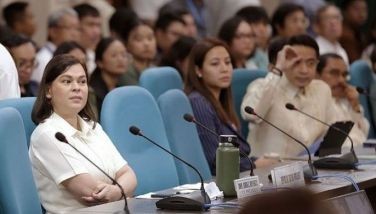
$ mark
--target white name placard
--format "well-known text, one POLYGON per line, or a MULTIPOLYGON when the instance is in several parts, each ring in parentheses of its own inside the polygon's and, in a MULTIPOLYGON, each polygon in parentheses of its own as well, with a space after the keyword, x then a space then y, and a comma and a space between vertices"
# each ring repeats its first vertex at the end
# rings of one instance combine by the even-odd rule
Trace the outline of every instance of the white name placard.
POLYGON ((234 180, 235 189, 237 193, 237 199, 253 195, 258 193, 261 192, 261 187, 259 181, 259 177, 257 176, 250 176, 248 177, 242 178, 234 180))
POLYGON ((295 162, 295 163, 290 164, 279 167, 274 168, 271 172, 273 183, 278 187, 296 187, 305 185, 303 169, 303 165, 299 162, 295 162))

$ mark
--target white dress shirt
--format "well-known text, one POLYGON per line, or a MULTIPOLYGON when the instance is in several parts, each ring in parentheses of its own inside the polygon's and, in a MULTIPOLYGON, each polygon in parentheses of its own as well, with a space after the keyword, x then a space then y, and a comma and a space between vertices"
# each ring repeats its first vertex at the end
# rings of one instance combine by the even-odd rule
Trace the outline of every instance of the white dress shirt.
MULTIPOLYGON (((369 124, 368 120, 364 117, 362 113, 354 111, 347 99, 336 99, 333 106, 335 110, 335 113, 337 121, 347 121, 349 120, 354 122, 354 125, 349 134, 349 135, 352 139, 354 143, 354 146, 359 145, 361 145, 367 138, 370 125, 369 124)), ((347 138, 343 146, 348 147, 351 145, 349 140, 347 138)))
POLYGON ((34 70, 31 76, 31 80, 33 80, 39 83, 41 82, 43 76, 44 70, 49 61, 51 60, 56 49, 56 46, 51 42, 46 42, 46 43, 38 52, 36 56, 36 59, 38 63, 38 65, 34 70))
POLYGON ((15 98, 19 98, 20 96, 20 90, 17 69, 12 57, 6 48, 1 44, 0 45, 0 100, 2 99, 15 98))
POLYGON ((346 64, 347 65, 349 65, 349 59, 347 54, 343 47, 341 46, 339 42, 337 42, 333 43, 321 36, 317 36, 316 39, 317 45, 318 43, 320 55, 328 53, 333 53, 337 54, 342 57, 346 64))
POLYGON ((290 83, 285 76, 281 77, 270 72, 265 78, 255 80, 248 86, 246 94, 241 105, 242 117, 249 121, 249 130, 248 141, 251 145, 252 155, 260 156, 266 153, 276 153, 282 156, 295 156, 305 149, 287 136, 256 117, 245 113, 244 108, 246 105, 253 107, 256 113, 299 140, 303 143, 308 146, 324 135, 328 128, 320 123, 298 112, 289 110, 285 108, 285 104, 289 102, 299 109, 330 124, 334 122, 333 113, 331 108, 333 101, 330 88, 326 83, 320 80, 314 80, 307 86, 303 89, 299 89, 290 83))
POLYGON ((32 165, 33 176, 38 190, 40 199, 42 204, 48 213, 61 213, 80 208, 87 207, 80 203, 62 184, 62 182, 79 174, 88 173, 97 179, 110 184, 112 183, 106 176, 70 146, 55 139, 55 132, 60 132, 65 135, 69 143, 75 147, 109 175, 114 178, 117 171, 127 163, 122 157, 98 123, 93 130, 93 122, 87 122, 79 117, 79 123, 82 131, 79 131, 73 127, 65 120, 54 112, 48 119, 38 125, 32 134, 29 154, 32 165))

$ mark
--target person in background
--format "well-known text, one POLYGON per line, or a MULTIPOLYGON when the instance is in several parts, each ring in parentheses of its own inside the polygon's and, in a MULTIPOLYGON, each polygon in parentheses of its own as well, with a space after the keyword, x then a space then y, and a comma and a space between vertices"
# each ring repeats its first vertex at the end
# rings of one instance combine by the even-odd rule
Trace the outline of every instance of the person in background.
POLYGON ((13 98, 19 98, 20 96, 20 89, 19 85, 18 74, 16 66, 8 50, 0 43, 0 96, 0 100, 4 99, 13 98))
POLYGON ((164 54, 167 54, 171 47, 174 42, 182 36, 186 35, 187 34, 185 23, 183 19, 176 13, 167 13, 163 14, 160 14, 160 15, 156 21, 154 29, 156 37, 157 44, 159 57, 158 61, 161 59, 164 54))
POLYGON ((64 8, 50 14, 48 20, 48 36, 46 44, 38 51, 37 56, 38 65, 35 69, 32 75, 31 79, 39 83, 42 78, 44 69, 48 62, 50 61, 57 46, 66 41, 77 41, 79 37, 79 20, 76 11, 71 8, 64 8))
POLYGON ((224 22, 224 23, 220 29, 218 34, 218 38, 224 41, 229 46, 231 55, 234 60, 234 68, 246 68, 253 69, 258 67, 253 63, 246 64, 249 57, 253 56, 256 49, 256 40, 251 27, 246 20, 238 16, 234 16, 228 20, 224 22))
POLYGON ((376 124, 376 99, 372 99, 375 97, 376 97, 376 47, 371 53, 370 58, 371 68, 373 72, 372 75, 373 78, 371 82, 369 94, 371 98, 369 99, 371 104, 371 109, 372 121, 369 122, 375 124, 376 124))
POLYGON ((187 33, 186 34, 186 35, 194 38, 198 38, 198 32, 196 24, 194 18, 188 9, 185 8, 180 6, 175 8, 175 4, 174 6, 175 1, 173 1, 166 4, 162 7, 159 10, 159 14, 174 13, 178 14, 181 17, 185 24, 187 33))
POLYGON ((163 57, 161 61, 160 66, 170 66, 175 68, 180 74, 184 82, 185 79, 188 71, 189 55, 190 52, 193 47, 196 43, 197 42, 194 38, 186 36, 182 36, 172 45, 171 49, 168 54, 163 57))
POLYGON ((349 62, 348 56, 346 52, 340 44, 339 39, 342 34, 342 15, 340 10, 334 4, 328 4, 323 6, 318 9, 315 18, 314 29, 317 34, 316 41, 318 44, 321 55, 328 53, 335 53, 341 56, 345 61, 348 66, 349 62))
POLYGON ((123 42, 126 47, 128 52, 132 56, 126 73, 122 76, 120 80, 119 85, 138 85, 139 79, 143 71, 148 68, 153 66, 156 54, 156 41, 153 29, 148 25, 142 21, 136 16, 130 14, 134 14, 134 12, 127 9, 117 11, 114 15, 114 18, 111 18, 111 26, 113 26, 111 31, 123 42), (116 17, 124 17, 120 20, 124 23, 128 23, 124 25, 118 21, 114 21, 116 17))
POLYGON ((81 64, 86 64, 86 60, 85 49, 76 42, 72 41, 67 41, 69 42, 64 42, 59 45, 54 53, 54 57, 59 55, 66 54, 73 56, 81 62, 81 64))
POLYGON ((280 5, 273 14, 271 23, 273 30, 273 36, 279 36, 287 38, 298 35, 305 34, 308 26, 309 22, 305 14, 304 8, 299 5, 291 3, 286 3, 280 5))
POLYGON ((366 45, 366 35, 361 31, 361 27, 365 24, 368 17, 367 2, 364 0, 346 0, 342 2, 343 23, 343 30, 342 35, 339 40, 339 41, 348 54, 350 64, 351 63, 360 58, 361 58, 361 54, 366 45))
POLYGON ((100 115, 102 104, 105 97, 108 92, 119 86, 119 82, 122 75, 127 71, 128 63, 128 56, 126 49, 124 45, 120 40, 112 38, 102 38, 98 44, 95 53, 97 66, 92 75, 89 81, 89 84, 93 89, 96 96, 97 109, 98 115, 100 115))
POLYGON ((13 58, 16 65, 17 70, 18 74, 18 79, 21 93, 21 97, 29 97, 36 96, 38 91, 38 83, 31 80, 31 76, 33 71, 37 64, 36 57, 36 48, 34 43, 28 37, 18 34, 16 34, 3 41, 4 46, 8 49, 13 58))
POLYGON ((258 115, 285 131, 299 140, 307 146, 311 145, 325 134, 328 128, 322 124, 314 121, 310 118, 285 108, 286 103, 291 103, 303 111, 330 124, 336 121, 333 109, 333 101, 330 88, 325 82, 315 79, 319 53, 319 49, 314 39, 307 35, 300 35, 291 37, 281 51, 279 51, 276 62, 265 78, 260 78, 250 83, 241 105, 241 112, 243 119, 250 121, 249 126, 249 133, 248 140, 252 146, 253 154, 259 156, 274 153, 284 156, 296 156, 303 150, 302 146, 281 132, 272 127, 255 116, 247 114, 244 110, 246 106, 252 107, 258 115))
POLYGON ((101 17, 99 11, 94 7, 88 4, 85 3, 77 5, 73 8, 77 13, 79 18, 80 24, 79 28, 80 30, 80 38, 78 39, 78 43, 85 48, 86 52, 87 60, 87 68, 90 76, 94 70, 96 66, 95 61, 95 53, 96 47, 101 38, 101 17))
POLYGON ((137 184, 136 176, 132 169, 117 150, 110 139, 97 122, 88 100, 88 74, 84 66, 74 56, 60 55, 51 60, 47 65, 41 83, 39 93, 32 110, 32 119, 37 125, 31 136, 29 154, 34 178, 41 203, 48 213, 70 212, 76 209, 115 201, 122 200, 122 191, 131 198, 137 184), (116 185, 90 162, 68 144, 73 146, 106 172, 119 183, 120 187, 116 185), (60 142, 55 136, 59 131, 69 143, 60 142))
POLYGON ((271 37, 271 32, 269 22, 269 18, 264 8, 257 6, 250 6, 243 8, 236 13, 236 16, 239 16, 245 19, 251 27, 253 31, 255 38, 257 47, 255 52, 249 63, 255 64, 258 68, 266 70, 269 62, 268 59, 267 50, 269 45, 269 41, 271 37))
MULTIPOLYGON (((336 119, 339 121, 353 121, 354 125, 349 134, 353 141, 355 145, 361 145, 367 138, 370 125, 366 118, 364 117, 362 108, 359 102, 359 95, 355 87, 352 86, 347 83, 349 76, 348 67, 346 63, 341 56, 333 53, 329 53, 320 56, 318 65, 317 66, 317 74, 318 78, 324 81, 330 86, 334 100, 334 104, 333 107, 335 111, 336 115, 336 119)), ((349 146, 352 144, 347 140, 344 145, 349 146)))
POLYGON ((33 36, 37 29, 37 26, 34 17, 34 15, 31 10, 29 3, 20 1, 16 1, 7 5, 3 10, 3 16, 6 23, 6 25, 13 33, 18 34, 22 34, 30 38, 33 36))

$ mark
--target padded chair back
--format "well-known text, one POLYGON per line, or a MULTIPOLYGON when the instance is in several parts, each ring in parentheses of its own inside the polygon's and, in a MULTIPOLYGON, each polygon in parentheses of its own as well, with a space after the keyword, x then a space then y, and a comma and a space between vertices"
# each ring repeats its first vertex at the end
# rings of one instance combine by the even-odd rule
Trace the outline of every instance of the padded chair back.
POLYGON ((240 110, 242 101, 244 96, 245 96, 247 88, 250 83, 256 79, 265 77, 267 73, 266 71, 257 69, 258 70, 240 69, 235 69, 233 73, 232 84, 232 93, 236 112, 241 124, 241 131, 244 137, 247 137, 249 129, 248 128, 248 122, 243 120, 241 116, 240 110))
POLYGON ((105 97, 102 108, 101 117, 101 124, 105 132, 108 134, 112 141, 124 158, 135 171, 138 180, 138 184, 135 195, 143 194, 148 192, 160 190, 176 186, 179 184, 178 174, 177 173, 175 163, 172 156, 168 154, 142 137, 133 135, 128 131, 130 126, 134 125, 140 128, 145 135, 168 150, 170 149, 161 115, 156 102, 152 95, 146 89, 136 86, 127 86, 114 89, 105 97))
POLYGON ((28 147, 29 147, 31 134, 34 130, 36 126, 33 122, 31 118, 31 114, 34 103, 36 99, 35 97, 26 97, 22 98, 10 99, 1 100, 0 103, 0 108, 7 107, 12 107, 18 110, 21 115, 23 122, 24 128, 26 135, 26 142, 28 147))
POLYGON ((146 88, 153 96, 156 99, 162 94, 166 91, 170 89, 183 89, 183 84, 182 79, 180 75, 176 69, 171 67, 155 67, 153 68, 149 68, 142 72, 139 83, 140 86, 146 88))
MULTIPOLYGON (((211 179, 210 169, 204 154, 195 124, 187 122, 183 119, 183 115, 187 113, 194 115, 188 98, 181 90, 173 89, 164 93, 157 99, 165 126, 168 139, 172 152, 198 169, 204 180, 207 180, 211 179)), ((175 160, 179 177, 180 184, 193 183, 199 182, 199 176, 189 167, 177 160, 175 160)))
MULTIPOLYGON (((372 71, 366 61, 362 60, 357 60, 350 65, 350 84, 360 87, 369 91, 371 84, 373 80, 372 71)), ((374 119, 373 121, 370 105, 370 101, 368 97, 363 95, 359 95, 360 102, 364 110, 364 114, 370 123, 370 128, 368 138, 372 138, 376 137, 375 132, 375 128, 374 119)))
POLYGON ((28 150, 25 146, 26 142, 24 127, 20 113, 16 109, 9 107, 0 109, 0 171, 0 206, 1 210, 0 213, 24 214, 33 213, 42 213, 41 207, 36 187, 33 178, 30 161, 29 162, 28 150))

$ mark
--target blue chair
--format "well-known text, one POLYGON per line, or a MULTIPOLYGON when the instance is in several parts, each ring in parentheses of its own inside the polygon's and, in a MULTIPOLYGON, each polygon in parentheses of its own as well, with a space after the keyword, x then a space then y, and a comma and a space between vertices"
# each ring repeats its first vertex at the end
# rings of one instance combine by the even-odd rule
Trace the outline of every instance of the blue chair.
POLYGON ((108 134, 112 141, 119 151, 128 162, 135 172, 138 180, 138 184, 135 195, 143 194, 148 192, 160 190, 173 187, 178 185, 179 181, 174 160, 172 156, 139 136, 135 136, 128 131, 130 126, 134 125, 140 128, 144 134, 168 150, 170 150, 170 148, 165 131, 162 118, 156 102, 152 95, 146 89, 136 86, 127 86, 114 89, 105 97, 102 108, 101 117, 101 123, 105 132, 108 134))
MULTIPOLYGON (((362 60, 357 60, 350 65, 350 84, 361 87, 366 90, 369 91, 371 84, 373 80, 372 71, 366 61, 362 60)), ((370 101, 368 97, 363 95, 359 95, 360 102, 364 110, 364 114, 370 123, 370 128, 368 138, 375 138, 376 136, 375 129, 375 125, 373 122, 370 104, 370 101)))
POLYGON ((240 110, 242 101, 244 96, 245 96, 247 88, 250 83, 256 79, 265 77, 267 73, 266 71, 262 70, 257 70, 239 69, 235 69, 233 73, 232 84, 231 83, 232 88, 232 92, 235 110, 239 119, 240 119, 241 127, 241 131, 244 137, 248 137, 248 122, 243 120, 241 116, 240 110))
POLYGON ((30 213, 42 213, 39 199, 36 187, 33 178, 30 161, 29 162, 28 150, 25 146, 26 142, 24 127, 20 113, 14 108, 9 107, 0 109, 0 171, 0 201, 1 213, 23 214, 30 213))
POLYGON ((30 137, 36 126, 33 122, 31 118, 31 114, 34 103, 36 99, 35 97, 27 97, 23 98, 9 99, 1 100, 0 103, 0 108, 7 107, 12 107, 18 110, 21 115, 23 122, 24 128, 26 135, 26 139, 27 145, 29 148, 30 141, 30 137))
MULTIPOLYGON (((158 98, 158 102, 165 126, 168 140, 170 144, 171 151, 178 156, 192 165, 196 167, 201 174, 204 180, 209 180, 211 177, 210 169, 204 154, 195 124, 189 123, 183 119, 183 114, 188 113, 194 115, 189 101, 186 95, 181 90, 173 89, 164 93, 158 98)), ((175 160, 179 177, 180 184, 195 183, 200 181, 198 175, 190 168, 179 161, 175 160)))
POLYGON ((142 72, 139 83, 140 86, 145 88, 152 94, 155 99, 157 99, 161 94, 170 89, 183 89, 183 84, 182 79, 180 75, 176 69, 171 67, 155 67, 153 68, 149 68, 142 72))

